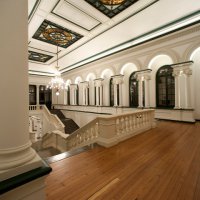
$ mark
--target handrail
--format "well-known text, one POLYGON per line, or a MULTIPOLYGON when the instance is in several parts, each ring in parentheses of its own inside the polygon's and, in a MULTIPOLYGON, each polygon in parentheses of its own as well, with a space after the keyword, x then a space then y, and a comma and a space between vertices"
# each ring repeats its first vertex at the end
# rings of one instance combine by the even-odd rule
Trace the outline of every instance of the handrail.
POLYGON ((46 106, 47 105, 29 105, 29 111, 41 110, 45 111, 44 112, 48 117, 50 121, 50 122, 54 124, 56 128, 57 129, 63 132, 65 132, 64 130, 65 126, 62 122, 57 116, 57 115, 50 113, 50 112, 46 106))
POLYGON ((70 135, 64 139, 61 135, 56 134, 56 136, 51 135, 51 145, 55 145, 59 149, 65 150, 65 151, 89 145, 93 143, 97 143, 103 146, 108 147, 112 146, 122 141, 135 135, 155 127, 154 116, 154 109, 149 109, 145 110, 137 111, 133 112, 129 112, 121 114, 101 117, 98 117, 87 124, 70 135))
POLYGON ((64 132, 64 130, 65 126, 62 122, 57 116, 57 115, 50 113, 50 112, 46 106, 47 105, 44 105, 40 108, 43 108, 41 109, 45 111, 49 118, 50 118, 51 122, 56 124, 56 128, 59 130, 64 132))

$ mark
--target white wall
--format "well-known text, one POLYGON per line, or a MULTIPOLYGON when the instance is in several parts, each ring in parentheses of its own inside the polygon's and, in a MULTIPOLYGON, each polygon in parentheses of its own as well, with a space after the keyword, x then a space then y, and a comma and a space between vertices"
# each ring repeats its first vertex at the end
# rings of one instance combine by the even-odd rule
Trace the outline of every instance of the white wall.
POLYGON ((108 49, 119 44, 132 39, 148 32, 152 30, 160 27, 171 22, 187 15, 191 13, 200 9, 200 2, 197 0, 163 0, 157 2, 153 5, 146 9, 120 24, 120 25, 116 26, 97 37, 92 40, 79 48, 69 53, 65 56, 59 61, 61 66, 68 66, 78 62, 108 49), (113 39, 113 33, 115 36, 113 39), (141 25, 142 22, 146 22, 144 23, 141 25))
POLYGON ((150 107, 156 107, 156 74, 159 68, 163 66, 163 65, 172 64, 174 63, 171 57, 170 56, 161 54, 162 55, 157 55, 154 57, 152 59, 149 64, 148 68, 151 69, 152 69, 151 76, 151 80, 149 81, 150 87, 150 107))
MULTIPOLYGON (((63 76, 65 80, 70 79, 73 84, 76 78, 82 74, 82 81, 88 81, 87 77, 91 72, 95 74, 96 78, 103 78, 103 106, 110 106, 110 77, 114 75, 118 75, 120 73, 124 75, 123 79, 122 92, 123 106, 129 106, 129 79, 132 72, 137 70, 152 69, 151 76, 151 80, 149 81, 150 87, 150 107, 156 107, 156 87, 155 83, 157 70, 164 65, 184 62, 190 60, 190 56, 192 55, 191 59, 194 60, 193 71, 194 82, 191 86, 194 90, 192 93, 195 97, 193 101, 195 112, 195 116, 198 120, 200 117, 200 108, 199 101, 200 103, 199 90, 198 78, 200 75, 199 69, 200 63, 200 55, 199 50, 192 54, 195 49, 195 45, 197 49, 200 39, 200 31, 197 24, 193 27, 190 27, 184 30, 163 37, 141 45, 126 50, 86 65, 66 73, 63 76)), ((181 91, 183 97, 185 92, 186 91, 181 91)), ((182 104, 184 104, 184 98, 182 98, 182 104)))
POLYGON ((193 52, 191 56, 191 60, 195 61, 194 62, 193 67, 192 65, 193 73, 193 91, 192 89, 193 96, 192 94, 193 99, 193 103, 195 110, 195 118, 200 120, 200 82, 199 84, 200 78, 200 47, 198 48, 194 51, 193 52))
POLYGON ((130 105, 129 98, 130 100, 129 93, 129 83, 130 75, 135 71, 139 70, 139 66, 138 68, 134 63, 126 63, 121 69, 120 74, 124 75, 123 79, 122 90, 122 102, 123 106, 128 106, 130 105))

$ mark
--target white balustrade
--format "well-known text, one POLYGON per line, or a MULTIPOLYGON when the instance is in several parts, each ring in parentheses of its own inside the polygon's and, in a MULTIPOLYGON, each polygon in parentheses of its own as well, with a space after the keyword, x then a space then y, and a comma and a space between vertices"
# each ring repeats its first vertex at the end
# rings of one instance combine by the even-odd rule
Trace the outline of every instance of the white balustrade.
POLYGON ((47 105, 29 105, 29 111, 44 111, 42 112, 46 115, 50 122, 51 123, 54 125, 56 130, 61 130, 59 131, 64 132, 65 125, 62 122, 57 116, 58 115, 51 114, 47 107, 45 106, 47 105))
POLYGON ((70 135, 64 134, 64 126, 60 120, 56 115, 51 114, 44 104, 43 106, 29 106, 29 110, 35 110, 39 109, 43 111, 48 117, 52 123, 56 124, 57 132, 56 131, 43 137, 44 140, 48 140, 48 142, 43 141, 44 147, 52 146, 64 152, 65 151, 85 146, 95 143, 97 143, 103 146, 108 147, 117 144, 117 143, 135 135, 142 132, 154 127, 154 110, 150 109, 139 111, 125 113, 117 115, 111 115, 102 117, 98 117, 86 125, 76 131, 70 135))
MULTIPOLYGON (((146 110, 129 113, 123 113, 125 114, 106 116, 102 117, 98 117, 89 123, 61 140, 64 142, 57 144, 52 144, 52 146, 56 146, 59 149, 65 149, 65 151, 89 145, 95 143, 97 143, 103 146, 108 147, 117 144, 117 143, 154 127, 154 110, 150 109, 146 110), (64 145, 60 148, 59 145, 64 145)), ((60 134, 55 137, 64 137, 60 134)), ((58 139, 56 140, 51 140, 56 143, 58 139)))

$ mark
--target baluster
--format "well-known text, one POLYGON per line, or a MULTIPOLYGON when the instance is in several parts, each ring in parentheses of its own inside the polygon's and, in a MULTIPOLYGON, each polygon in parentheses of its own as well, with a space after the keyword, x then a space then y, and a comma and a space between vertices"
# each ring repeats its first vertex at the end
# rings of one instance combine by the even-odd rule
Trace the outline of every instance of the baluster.
POLYGON ((139 126, 139 114, 137 114, 136 117, 136 127, 138 130, 139 126))
POLYGON ((95 125, 95 134, 96 138, 97 138, 99 134, 98 129, 98 121, 95 125))
POLYGON ((83 135, 83 142, 86 142, 86 132, 84 130, 83 135))
POLYGON ((82 142, 82 136, 83 135, 79 134, 79 139, 78 143, 81 144, 82 142))
POLYGON ((120 120, 121 124, 121 134, 125 133, 124 132, 124 127, 125 129, 124 122, 124 118, 122 116, 120 120))
POLYGON ((147 127, 148 125, 148 112, 146 112, 145 115, 145 121, 147 127))
POLYGON ((78 144, 78 135, 76 135, 75 140, 75 148, 78 144))
POLYGON ((77 134, 79 135, 79 144, 83 143, 82 142, 82 137, 81 133, 77 134))
POLYGON ((117 118, 116 121, 116 134, 119 135, 120 135, 120 131, 119 118, 117 118))
POLYGON ((91 142, 92 138, 92 128, 90 128, 89 131, 89 139, 91 142))
POLYGON ((139 116, 139 129, 142 125, 142 113, 140 113, 139 116))
POLYGON ((87 141, 90 141, 90 131, 88 130, 86 131, 87 137, 87 141))
POLYGON ((141 113, 141 127, 145 126, 144 125, 144 115, 145 114, 141 113))
POLYGON ((130 132, 131 130, 132 132, 133 128, 132 124, 133 126, 132 121, 132 116, 130 114, 129 118, 129 122, 130 132))
POLYGON ((95 128, 91 127, 91 134, 92 140, 95 138, 94 133, 94 129, 95 128))
POLYGON ((128 117, 126 115, 125 120, 125 132, 128 133, 129 132, 129 128, 128 117))
POLYGON ((148 126, 150 126, 150 112, 147 113, 147 118, 148 126))

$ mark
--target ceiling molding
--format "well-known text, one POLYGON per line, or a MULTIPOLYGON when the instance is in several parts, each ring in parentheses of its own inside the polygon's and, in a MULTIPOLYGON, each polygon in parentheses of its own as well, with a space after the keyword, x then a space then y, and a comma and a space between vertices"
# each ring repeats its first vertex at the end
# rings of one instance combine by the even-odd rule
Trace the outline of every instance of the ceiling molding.
POLYGON ((31 75, 44 76, 50 77, 54 77, 55 74, 50 72, 43 72, 34 70, 30 70, 27 72, 31 75))
POLYGON ((39 5, 41 1, 42 0, 36 0, 36 1, 33 7, 32 8, 30 13, 28 17, 28 22, 29 24, 31 20, 39 5))
POLYGON ((44 52, 49 53, 56 55, 56 53, 48 51, 41 49, 30 46, 29 47, 29 48, 37 50, 44 52))
POLYGON ((28 59, 32 61, 40 62, 41 63, 45 63, 51 59, 52 57, 53 59, 53 56, 45 54, 44 54, 37 52, 29 50, 28 53, 29 54, 28 59))
POLYGON ((95 18, 88 14, 84 11, 76 6, 71 4, 72 3, 65 1, 61 1, 61 0, 57 2, 57 3, 52 10, 51 13, 73 24, 79 27, 88 31, 90 31, 92 30, 101 24, 101 22, 95 18), (94 23, 90 26, 84 23, 94 23), (79 21, 76 20, 78 14, 79 16, 79 21), (63 13, 62 9, 65 9, 65 13, 63 13), (73 18, 76 14, 76 16, 73 20, 73 18), (72 13, 73 11, 74 13, 74 14, 72 13), (87 26, 89 27, 86 27, 87 26))
POLYGON ((116 6, 111 6, 111 7, 104 5, 101 1, 93 0, 84 0, 88 3, 102 13, 108 17, 111 18, 115 17, 117 15, 126 9, 130 6, 134 4, 140 0, 127 0, 120 4, 116 6))
POLYGON ((141 40, 140 39, 148 36, 159 31, 166 30, 164 29, 169 28, 173 25, 180 22, 188 19, 194 16, 194 15, 198 15, 200 14, 200 10, 196 12, 191 14, 174 21, 168 24, 153 30, 140 36, 136 38, 134 38, 128 41, 111 48, 87 58, 66 67, 59 71, 63 74, 69 71, 71 71, 78 68, 82 66, 93 62, 98 60, 112 55, 120 52, 140 45, 157 39, 162 37, 168 35, 186 28, 194 25, 200 23, 200 20, 198 20, 190 24, 175 29, 153 37, 149 39, 137 43, 137 40, 141 40), (136 42, 135 44, 131 44, 134 42, 136 42), (112 51, 112 53, 109 53, 109 51, 112 51), (116 49, 116 51, 113 50, 116 49), (97 57, 99 58, 94 58, 97 57), (68 69, 71 68, 73 69, 68 69), (124 49, 123 47, 124 45, 124 49))
MULTIPOLYGON (((108 31, 118 25, 122 23, 132 17, 138 14, 144 10, 151 6, 161 0, 155 0, 153 1, 144 7, 133 13, 127 17, 115 24, 109 28, 101 32, 94 37, 93 37, 82 44, 69 51, 65 54, 59 57, 59 59, 60 59, 79 48, 84 45, 96 38, 102 34, 108 31)), ((55 63, 54 62, 54 61, 50 63, 51 64, 55 63)))

